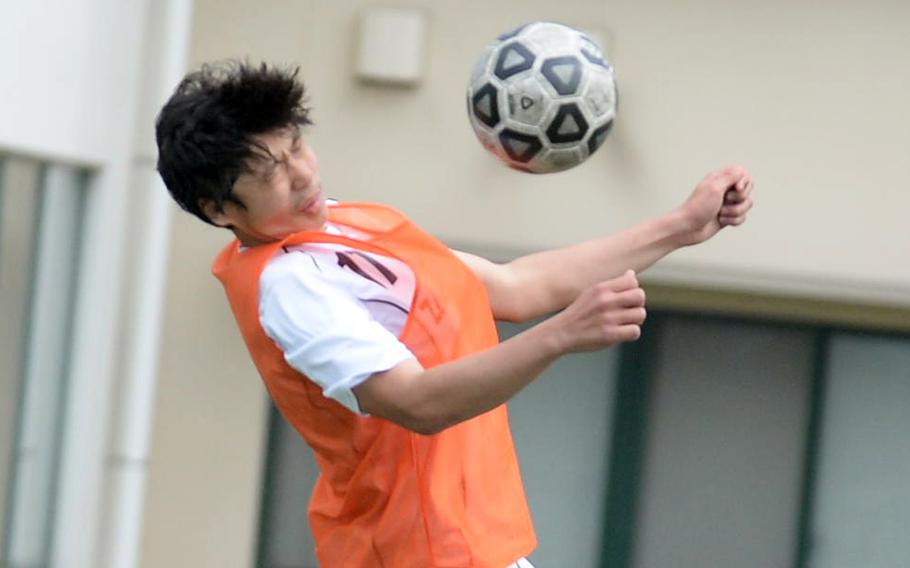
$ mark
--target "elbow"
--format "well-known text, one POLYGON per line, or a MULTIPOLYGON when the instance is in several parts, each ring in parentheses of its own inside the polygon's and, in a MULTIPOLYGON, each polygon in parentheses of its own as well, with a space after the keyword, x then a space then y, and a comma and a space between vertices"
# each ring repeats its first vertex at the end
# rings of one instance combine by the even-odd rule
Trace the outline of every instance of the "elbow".
POLYGON ((364 409, 369 415, 386 420, 406 430, 419 435, 429 436, 437 434, 446 428, 448 424, 434 416, 428 413, 424 413, 410 407, 404 407, 396 405, 393 407, 387 407, 380 409, 364 409))
POLYGON ((410 360, 387 371, 378 373, 354 389, 360 408, 365 414, 386 420, 414 433, 427 436, 434 435, 469 417, 460 415, 458 410, 451 405, 451 396, 446 396, 446 390, 437 388, 439 381, 425 376, 425 372, 416 360, 410 360))
POLYGON ((406 417, 402 417, 402 420, 395 422, 400 426, 414 433, 425 436, 430 436, 438 434, 459 421, 451 420, 434 413, 428 412, 409 412, 406 417))
POLYGON ((408 428, 407 429, 416 434, 424 436, 432 436, 438 434, 447 428, 441 424, 427 423, 422 423, 420 424, 416 424, 408 428))
POLYGON ((503 321, 513 323, 522 323, 526 321, 530 318, 520 310, 512 307, 503 307, 495 312, 494 314, 496 321, 503 321))
POLYGON ((414 433, 425 436, 430 436, 438 434, 450 427, 470 418, 470 416, 461 416, 455 411, 433 401, 413 401, 406 407, 399 407, 393 420, 398 425, 414 433))
POLYGON ((523 323, 550 314, 567 306, 571 301, 564 301, 570 298, 574 300, 575 295, 569 292, 561 293, 541 289, 525 290, 516 289, 511 292, 499 298, 495 306, 494 315, 496 320, 514 323, 523 323))
POLYGON ((524 295, 516 293, 508 295, 508 299, 500 299, 494 311, 494 316, 497 321, 504 321, 512 323, 523 323, 534 318, 538 315, 533 302, 524 295))
POLYGON ((466 419, 471 416, 461 416, 456 409, 442 402, 447 400, 445 395, 431 393, 427 391, 420 391, 419 396, 412 397, 402 406, 398 406, 395 421, 398 425, 416 434, 427 436, 433 436, 466 419))

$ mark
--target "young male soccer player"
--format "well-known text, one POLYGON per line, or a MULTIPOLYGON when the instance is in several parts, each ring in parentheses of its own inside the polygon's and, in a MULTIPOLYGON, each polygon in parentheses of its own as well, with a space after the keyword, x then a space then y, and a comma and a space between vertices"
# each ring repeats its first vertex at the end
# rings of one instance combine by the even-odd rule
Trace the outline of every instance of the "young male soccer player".
POLYGON ((563 354, 603 348, 639 338, 646 299, 635 275, 677 248, 703 242, 728 225, 741 225, 752 205, 750 175, 739 165, 709 173, 677 210, 616 234, 500 264, 447 248, 390 207, 373 204, 327 202, 315 155, 300 133, 310 119, 296 71, 232 63, 206 67, 185 76, 157 119, 158 169, 175 201, 205 222, 231 230, 237 238, 220 253, 214 264, 251 355, 276 406, 313 449, 321 472, 308 510, 322 568, 503 568, 523 565, 536 545, 503 404, 563 354), (500 344, 493 320, 521 321, 556 312, 551 318, 500 344))

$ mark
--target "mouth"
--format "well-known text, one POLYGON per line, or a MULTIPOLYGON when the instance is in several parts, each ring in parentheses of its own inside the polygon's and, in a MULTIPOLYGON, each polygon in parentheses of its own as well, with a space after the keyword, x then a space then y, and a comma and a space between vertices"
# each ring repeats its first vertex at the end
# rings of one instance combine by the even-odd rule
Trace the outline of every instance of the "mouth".
POLYGON ((321 187, 317 191, 315 195, 306 201, 300 209, 301 212, 312 215, 316 213, 319 209, 323 201, 323 193, 321 187))

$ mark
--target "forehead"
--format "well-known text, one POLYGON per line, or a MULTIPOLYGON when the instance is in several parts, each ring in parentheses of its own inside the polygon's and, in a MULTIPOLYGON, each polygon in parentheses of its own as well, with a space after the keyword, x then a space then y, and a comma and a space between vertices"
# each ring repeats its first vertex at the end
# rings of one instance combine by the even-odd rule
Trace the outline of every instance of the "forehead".
POLYGON ((246 171, 241 173, 241 176, 248 175, 259 177, 268 175, 282 160, 289 148, 300 135, 299 129, 282 129, 252 136, 249 145, 250 153, 244 162, 246 171))
POLYGON ((278 155, 280 155, 290 141, 300 136, 300 131, 296 128, 291 127, 287 128, 281 128, 264 133, 251 136, 253 148, 253 157, 263 159, 273 158, 278 155), (267 151, 268 155, 262 155, 263 150, 267 151))

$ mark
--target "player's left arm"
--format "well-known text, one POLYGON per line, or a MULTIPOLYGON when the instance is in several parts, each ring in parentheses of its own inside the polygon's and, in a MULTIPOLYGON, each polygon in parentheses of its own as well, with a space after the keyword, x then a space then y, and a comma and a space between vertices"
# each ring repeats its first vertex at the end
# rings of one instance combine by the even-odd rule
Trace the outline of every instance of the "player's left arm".
POLYGON ((509 321, 523 321, 562 309, 571 303, 588 286, 617 276, 630 269, 639 273, 678 248, 704 242, 723 228, 742 224, 752 206, 752 177, 743 166, 731 166, 708 174, 696 187, 684 203, 669 213, 608 236, 583 242, 572 246, 530 254, 506 263, 495 263, 475 255, 457 251, 456 255, 472 269, 484 283, 488 293, 494 317, 509 321))

